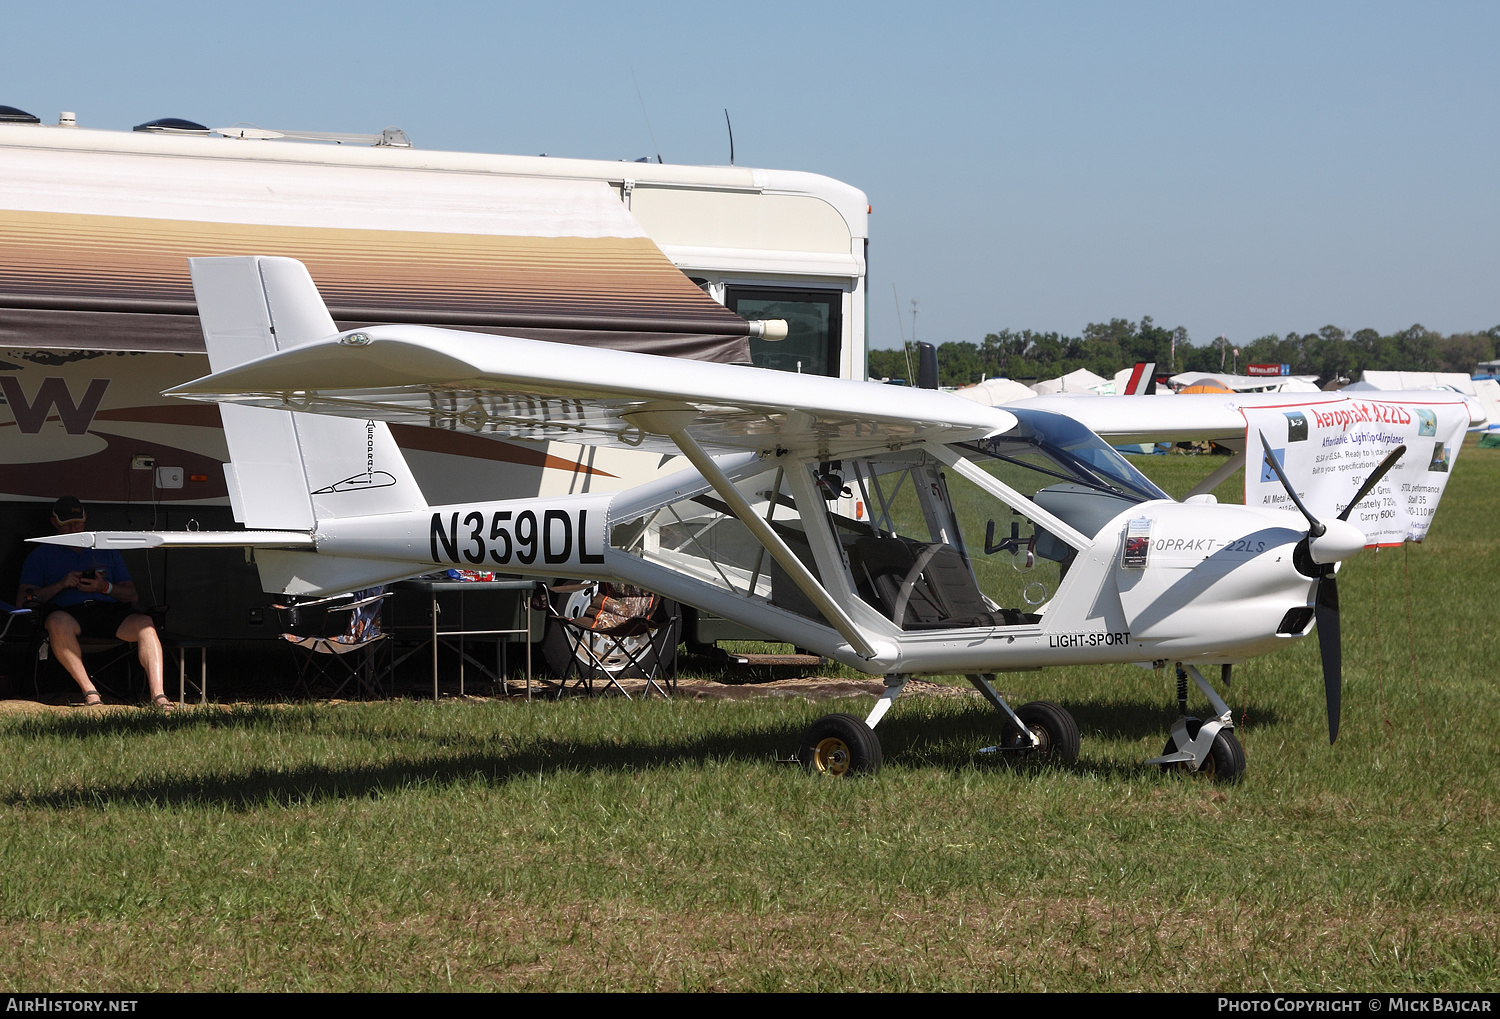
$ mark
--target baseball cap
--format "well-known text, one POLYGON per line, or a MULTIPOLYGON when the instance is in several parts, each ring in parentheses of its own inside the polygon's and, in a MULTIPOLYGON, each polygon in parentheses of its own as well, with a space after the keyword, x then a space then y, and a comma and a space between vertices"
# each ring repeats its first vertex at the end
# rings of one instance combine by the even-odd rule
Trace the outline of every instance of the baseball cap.
POLYGON ((86 519, 86 513, 79 500, 72 496, 63 496, 56 500, 52 509, 52 519, 61 524, 76 520, 81 521, 86 519))

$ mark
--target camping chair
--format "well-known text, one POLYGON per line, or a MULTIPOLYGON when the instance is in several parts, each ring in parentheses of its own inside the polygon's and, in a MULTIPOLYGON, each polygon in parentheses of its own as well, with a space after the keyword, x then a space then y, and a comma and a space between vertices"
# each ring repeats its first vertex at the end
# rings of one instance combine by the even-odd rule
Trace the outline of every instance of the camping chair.
MULTIPOLYGON (((557 612, 545 588, 542 593, 552 625, 558 628, 567 643, 569 655, 558 684, 557 695, 560 699, 570 684, 591 694, 594 680, 603 679, 629 700, 630 696, 618 679, 636 676, 646 679, 645 696, 654 690, 666 700, 676 685, 676 646, 679 638, 677 616, 667 599, 627 584, 602 583, 596 586, 590 602, 574 617, 557 612)), ((562 594, 589 589, 592 585, 565 585, 552 589, 562 594)))
POLYGON ((0 626, 0 646, 5 645, 11 630, 18 622, 23 624, 30 621, 34 613, 31 608, 19 608, 0 600, 0 611, 4 616, 3 626, 0 626))
MULTIPOLYGON (((0 615, 3 615, 3 623, 0 623, 0 648, 4 647, 9 639, 12 644, 17 641, 11 637, 11 631, 19 626, 18 635, 27 629, 27 625, 32 621, 33 610, 26 608, 18 608, 0 600, 0 615)), ((9 680, 7 676, 4 682, 9 693, 9 680)), ((29 640, 30 635, 28 631, 25 636, 29 640)))
POLYGON ((375 587, 294 604, 274 606, 286 621, 287 631, 280 635, 290 645, 298 667, 298 678, 294 691, 311 697, 313 684, 322 681, 332 685, 331 698, 336 697, 351 683, 364 694, 377 697, 387 696, 381 681, 390 670, 384 665, 389 655, 389 639, 382 626, 381 611, 389 589, 387 585, 375 587))

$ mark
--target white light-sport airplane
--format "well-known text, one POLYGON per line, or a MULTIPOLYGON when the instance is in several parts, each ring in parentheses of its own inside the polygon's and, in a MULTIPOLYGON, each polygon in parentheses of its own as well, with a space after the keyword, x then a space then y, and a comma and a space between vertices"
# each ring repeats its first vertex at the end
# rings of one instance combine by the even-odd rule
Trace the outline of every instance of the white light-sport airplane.
MULTIPOLYGON (((230 451, 229 490, 242 532, 89 532, 40 540, 114 548, 252 546, 266 590, 304 596, 349 591, 449 566, 629 583, 725 617, 887 680, 868 718, 829 714, 807 729, 799 755, 808 768, 836 774, 875 771, 882 760, 875 728, 912 674, 964 674, 1003 715, 1000 750, 1072 762, 1079 752, 1077 724, 1059 705, 1040 700, 1012 709, 994 687, 995 673, 1094 663, 1175 664, 1182 712, 1157 763, 1234 781, 1246 766, 1228 707, 1198 670, 1271 652, 1319 626, 1332 739, 1338 730, 1340 673, 1336 568, 1367 545, 1367 534, 1347 520, 1401 454, 1400 448, 1345 479, 1359 490, 1335 517, 1167 496, 1078 418, 1123 441, 1234 435, 1244 449, 1247 405, 1276 407, 1285 397, 1039 399, 1001 410, 939 392, 408 325, 338 331, 303 264, 278 257, 193 259, 192 275, 213 373, 168 394, 219 403, 230 451), (388 431, 388 421, 459 430, 507 441, 554 440, 629 447, 687 458, 683 469, 621 492, 429 505, 388 431), (1212 705, 1207 722, 1185 717, 1189 677, 1212 705)), ((1431 393, 1426 403, 1470 420, 1458 394, 1431 393)), ((1303 506, 1275 456, 1268 458, 1294 503, 1303 506)), ((1243 452, 1205 484, 1210 488, 1245 460, 1243 452)))

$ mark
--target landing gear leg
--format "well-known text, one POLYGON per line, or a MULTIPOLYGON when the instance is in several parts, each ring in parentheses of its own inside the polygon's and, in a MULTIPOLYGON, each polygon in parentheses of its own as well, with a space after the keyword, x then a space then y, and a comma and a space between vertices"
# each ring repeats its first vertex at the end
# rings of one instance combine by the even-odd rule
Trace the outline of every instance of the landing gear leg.
MULTIPOLYGON (((994 674, 971 674, 966 677, 981 695, 1008 718, 1011 723, 1021 734, 1021 745, 1033 748, 1039 745, 1039 737, 1031 733, 1015 712, 993 686, 994 674)), ((982 749, 978 752, 987 754, 1000 752, 1008 747, 995 746, 982 749)))
POLYGON ((1222 783, 1238 782, 1246 767, 1244 751, 1234 734, 1232 712, 1194 666, 1180 664, 1177 669, 1178 695, 1180 716, 1173 724, 1170 737, 1161 756, 1147 760, 1146 764, 1158 764, 1169 770, 1180 770, 1222 783), (1186 715, 1187 680, 1190 676, 1209 701, 1218 716, 1205 722, 1186 715))
POLYGON ((1008 718, 1012 729, 1001 744, 979 749, 981 754, 1016 752, 1031 754, 1043 762, 1067 764, 1076 763, 1080 750, 1080 735, 1075 721, 1066 710, 1051 702, 1041 701, 1030 702, 1013 711, 1006 701, 993 687, 993 675, 972 674, 966 677, 984 697, 1008 718))
POLYGON ((886 679, 886 686, 880 697, 865 720, 866 725, 873 730, 889 709, 895 700, 901 693, 910 676, 905 675, 888 675, 886 679))

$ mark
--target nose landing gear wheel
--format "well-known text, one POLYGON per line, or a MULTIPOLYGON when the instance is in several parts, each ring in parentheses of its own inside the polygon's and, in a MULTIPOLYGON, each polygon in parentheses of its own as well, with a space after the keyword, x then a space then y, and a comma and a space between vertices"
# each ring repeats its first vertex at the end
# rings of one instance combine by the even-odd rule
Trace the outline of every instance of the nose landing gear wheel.
MULTIPOLYGON (((1206 758, 1196 772, 1189 772, 1185 763, 1179 762, 1163 764, 1163 770, 1178 771, 1199 780, 1212 781, 1222 784, 1233 784, 1241 779, 1246 768, 1246 758, 1242 747, 1232 730, 1224 729, 1217 733, 1206 758)), ((1189 739, 1196 739, 1203 721, 1190 717, 1185 720, 1189 739)), ((1178 750, 1175 738, 1169 736, 1163 755, 1172 754, 1178 750)))
POLYGON ((1010 749, 1029 750, 1032 759, 1038 763, 1069 765, 1076 763, 1080 750, 1080 735, 1075 721, 1067 711, 1055 703, 1035 700, 1016 709, 1016 715, 1038 738, 1039 744, 1032 748, 1028 739, 1021 733, 1012 729, 1006 736, 1006 744, 1010 749))
POLYGON ((850 714, 831 714, 818 719, 805 731, 798 754, 799 761, 809 772, 839 776, 858 774, 873 774, 881 768, 882 754, 878 736, 860 719, 850 714))

